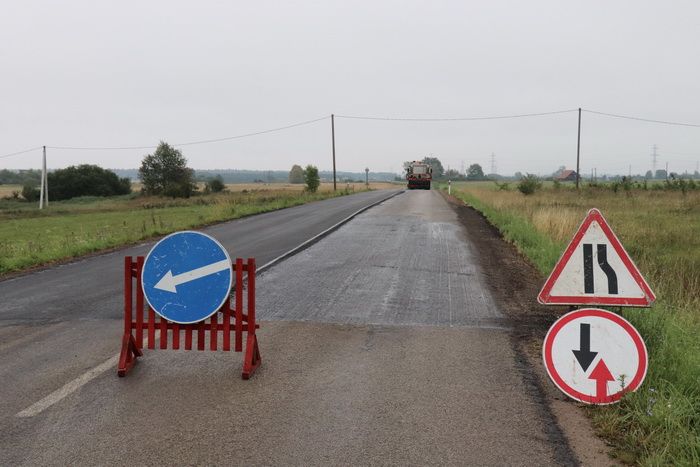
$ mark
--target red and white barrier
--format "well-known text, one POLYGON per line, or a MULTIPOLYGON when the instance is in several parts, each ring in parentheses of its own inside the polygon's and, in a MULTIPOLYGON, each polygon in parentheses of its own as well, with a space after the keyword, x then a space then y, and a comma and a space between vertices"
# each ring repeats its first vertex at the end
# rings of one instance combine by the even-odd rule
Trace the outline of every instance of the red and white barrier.
POLYGON ((247 380, 253 374, 260 364, 261 360, 256 333, 257 325, 255 319, 255 282, 256 266, 254 258, 236 259, 234 266, 235 281, 232 299, 226 301, 219 311, 204 321, 190 324, 180 324, 169 321, 157 315, 151 307, 145 304, 141 278, 144 261, 144 256, 138 256, 135 262, 132 257, 125 257, 124 270, 124 332, 120 357, 118 365, 118 376, 123 377, 143 354, 144 332, 146 339, 146 348, 155 350, 158 339, 160 349, 180 350, 182 334, 184 334, 184 350, 193 350, 193 335, 196 334, 197 350, 203 351, 207 349, 206 341, 208 336, 208 350, 213 351, 219 350, 230 351, 232 347, 237 352, 243 351, 243 334, 246 333, 242 378, 247 380), (247 291, 247 299, 244 304, 244 284, 247 291), (245 305, 247 313, 242 312, 245 305), (158 330, 159 338, 155 338, 158 330))

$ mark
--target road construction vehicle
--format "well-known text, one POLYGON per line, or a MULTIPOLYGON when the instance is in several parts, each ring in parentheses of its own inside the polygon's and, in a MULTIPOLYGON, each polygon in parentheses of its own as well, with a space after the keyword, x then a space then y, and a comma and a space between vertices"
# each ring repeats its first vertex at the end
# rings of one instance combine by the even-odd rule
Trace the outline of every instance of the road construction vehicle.
POLYGON ((430 189, 432 177, 432 169, 430 165, 420 161, 412 161, 406 165, 406 176, 408 189, 430 189))

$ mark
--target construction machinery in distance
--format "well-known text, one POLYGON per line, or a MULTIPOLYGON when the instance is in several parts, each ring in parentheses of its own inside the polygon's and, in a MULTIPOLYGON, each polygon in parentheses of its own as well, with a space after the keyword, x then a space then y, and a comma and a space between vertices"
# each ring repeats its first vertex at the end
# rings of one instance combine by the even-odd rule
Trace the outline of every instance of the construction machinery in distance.
POLYGON ((408 189, 431 189, 432 173, 432 167, 429 165, 421 161, 412 161, 406 165, 406 176, 408 189))

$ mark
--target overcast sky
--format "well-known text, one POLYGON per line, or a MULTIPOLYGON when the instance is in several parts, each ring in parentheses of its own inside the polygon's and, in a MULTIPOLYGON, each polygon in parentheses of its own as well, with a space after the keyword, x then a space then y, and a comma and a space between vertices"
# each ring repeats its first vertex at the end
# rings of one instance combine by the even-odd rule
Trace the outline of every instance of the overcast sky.
MULTIPOLYGON (((176 143, 246 134, 334 114, 391 117, 463 117, 509 115, 583 108, 638 117, 700 124, 700 1, 482 1, 254 2, 92 1, 4 1, 0 17, 0 156, 35 146, 155 146, 159 140, 176 143)), ((335 119, 338 170, 400 171, 402 161, 432 154, 454 169, 478 162, 489 173, 494 152, 497 173, 530 172, 549 174, 559 166, 575 167, 577 112, 508 120, 449 122, 413 122, 335 119)), ((658 169, 669 163, 670 171, 694 171, 700 156, 700 128, 661 125, 583 113, 581 173, 586 174, 594 167, 600 172, 642 173, 651 168, 652 145, 658 145, 658 169)), ((295 163, 331 168, 330 119, 288 130, 224 142, 182 147, 193 168, 288 169, 295 163)), ((90 151, 49 149, 49 168, 88 162, 114 168, 136 168, 148 150, 90 151)), ((0 168, 40 167, 40 151, 0 159, 0 168)))

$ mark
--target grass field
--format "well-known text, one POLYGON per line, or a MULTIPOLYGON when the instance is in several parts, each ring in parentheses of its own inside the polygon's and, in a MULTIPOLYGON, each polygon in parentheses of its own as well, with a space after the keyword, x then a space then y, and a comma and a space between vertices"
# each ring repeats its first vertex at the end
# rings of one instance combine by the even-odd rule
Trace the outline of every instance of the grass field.
MULTIPOLYGON (((250 184, 246 185, 229 185, 224 193, 194 196, 188 199, 176 199, 140 196, 136 194, 107 198, 88 197, 51 203, 47 209, 39 210, 35 203, 11 200, 0 200, 0 275, 38 265, 74 257, 84 254, 136 242, 150 237, 292 206, 355 192, 340 183, 338 193, 332 192, 332 184, 324 184, 316 194, 304 193, 302 185, 270 184, 250 184)), ((370 184, 371 189, 392 186, 388 184, 370 184)), ((364 183, 354 187, 359 191, 365 189, 364 183)))
POLYGON ((546 275, 550 272, 588 210, 594 207, 600 209, 654 290, 658 300, 651 309, 627 309, 623 313, 641 332, 649 350, 650 366, 646 380, 640 390, 626 396, 618 405, 590 409, 596 430, 615 446, 615 454, 621 461, 646 465, 700 465, 700 192, 634 190, 616 193, 606 188, 583 188, 580 193, 565 187, 548 187, 530 196, 511 190, 499 190, 490 182, 452 184, 452 192, 480 211, 546 275))

